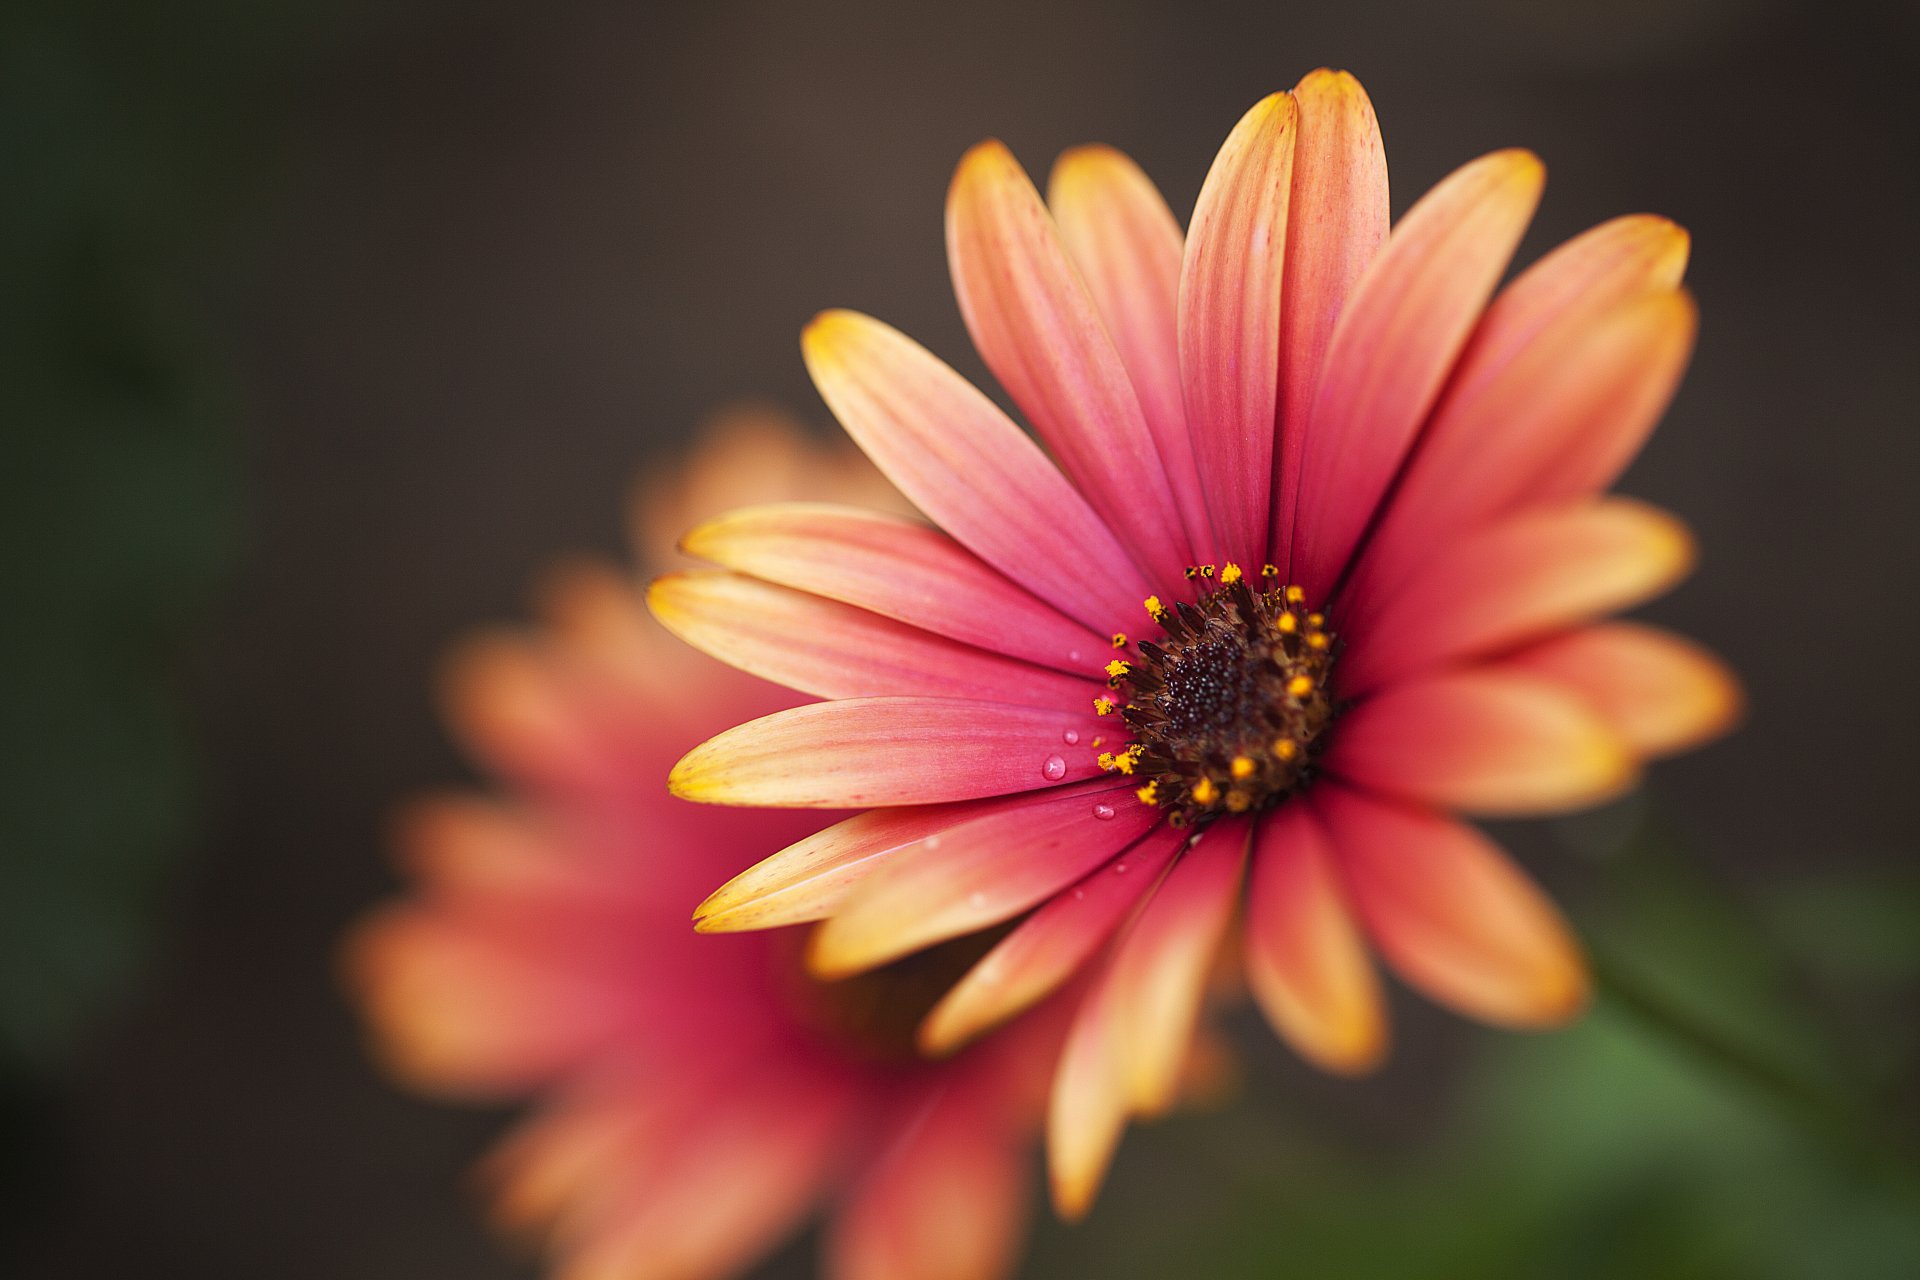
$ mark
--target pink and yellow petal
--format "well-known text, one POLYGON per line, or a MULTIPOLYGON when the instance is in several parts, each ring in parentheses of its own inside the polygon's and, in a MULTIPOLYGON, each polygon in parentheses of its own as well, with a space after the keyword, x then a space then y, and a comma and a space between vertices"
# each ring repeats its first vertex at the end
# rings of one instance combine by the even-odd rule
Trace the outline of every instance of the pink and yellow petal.
POLYGON ((1596 711, 1630 751, 1646 759, 1693 749, 1734 729, 1742 716, 1745 701, 1738 680, 1721 660, 1693 642, 1663 630, 1635 623, 1617 622, 1572 631, 1508 656, 1500 665, 1549 679, 1569 689, 1596 711))

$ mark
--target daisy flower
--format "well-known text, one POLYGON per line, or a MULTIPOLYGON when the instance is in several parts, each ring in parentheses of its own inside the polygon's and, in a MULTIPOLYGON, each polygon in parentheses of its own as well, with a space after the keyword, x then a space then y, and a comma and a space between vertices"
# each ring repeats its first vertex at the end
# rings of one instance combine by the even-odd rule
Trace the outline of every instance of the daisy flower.
POLYGON ((1680 285, 1688 236, 1658 216, 1618 217, 1553 250, 1495 293, 1542 193, 1543 166, 1525 150, 1498 151, 1456 170, 1389 227, 1387 172, 1373 107, 1353 77, 1324 69, 1251 108, 1219 151, 1184 234, 1154 185, 1119 152, 1087 146, 1059 159, 1044 201, 1004 145, 983 142, 961 161, 947 201, 947 246, 959 305, 978 351, 1039 440, 934 355, 877 319, 825 312, 804 333, 804 357, 818 389, 854 440, 936 526, 830 505, 763 505, 696 527, 683 546, 722 569, 668 576, 651 589, 652 610, 674 632, 741 668, 829 700, 734 727, 686 755, 670 776, 678 795, 718 804, 866 810, 793 844, 722 886, 697 912, 701 930, 733 931, 822 918, 809 958, 819 974, 851 974, 990 927, 1007 930, 922 1025, 922 1046, 948 1053, 1087 970, 1095 972, 1052 1081, 1049 1146, 1057 1207, 1074 1216, 1092 1199, 1127 1118, 1164 1108, 1216 954, 1240 911, 1247 981, 1275 1030, 1306 1058, 1336 1073, 1371 1069, 1388 1045, 1376 957, 1410 986, 1469 1016, 1507 1027, 1550 1027, 1578 1014, 1589 992, 1580 949, 1540 889, 1461 816, 1552 813, 1604 801, 1632 785, 1643 761, 1711 738, 1735 717, 1737 686, 1714 658, 1666 631, 1603 619, 1672 587, 1694 554, 1680 523, 1643 503, 1603 496, 1663 412, 1691 353, 1696 309, 1680 285))
MULTIPOLYGON (((948 1061, 929 1062, 914 1051, 918 1019, 987 944, 967 938, 837 984, 808 977, 794 933, 702 938, 686 929, 686 911, 727 869, 808 832, 811 815, 702 809, 668 796, 659 781, 679 753, 723 726, 800 700, 684 648, 648 618, 636 587, 615 570, 586 564, 555 577, 538 628, 477 638, 451 664, 448 695, 457 734, 505 784, 497 793, 424 800, 405 813, 399 842, 413 890, 359 927, 346 950, 348 980, 370 1020, 377 1054, 397 1078, 433 1095, 489 1102, 533 1100, 533 1113, 482 1169, 502 1226, 545 1242, 554 1275, 569 1280, 699 1280, 737 1273, 826 1203, 825 1273, 839 1280, 992 1280, 1011 1268, 1023 1230, 1048 1073, 1065 1028, 1043 1009, 948 1061)), ((805 445, 791 430, 756 419, 736 424, 685 473, 640 502, 642 534, 723 502, 777 499, 801 491, 887 498, 877 475, 805 445)))

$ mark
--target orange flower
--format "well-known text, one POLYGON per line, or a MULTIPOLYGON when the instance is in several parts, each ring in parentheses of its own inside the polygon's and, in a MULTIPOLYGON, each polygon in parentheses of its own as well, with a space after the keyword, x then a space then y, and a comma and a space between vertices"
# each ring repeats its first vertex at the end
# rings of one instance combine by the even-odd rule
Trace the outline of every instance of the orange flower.
POLYGON ((962 160, 948 199, 948 251, 962 312, 980 354, 1046 445, 1038 445, 953 370, 894 329, 851 311, 822 314, 802 343, 816 386, 866 454, 940 527, 824 505, 762 506, 696 528, 686 548, 725 569, 664 577, 649 595, 656 616, 683 637, 744 669, 830 700, 743 724, 688 754, 671 777, 678 794, 719 804, 868 809, 778 853, 716 891, 697 916, 710 932, 826 918, 811 953, 818 972, 849 974, 988 927, 1015 924, 923 1026, 923 1043, 947 1051, 1098 965, 1054 1082, 1050 1143, 1056 1203, 1073 1215, 1092 1198, 1127 1116, 1164 1106, 1215 951, 1243 900, 1246 971, 1278 1033, 1327 1070, 1359 1073, 1380 1061, 1388 1039, 1372 954, 1436 1000, 1502 1026, 1552 1026, 1578 1014, 1588 997, 1584 962, 1561 917, 1528 878, 1453 812, 1505 816, 1589 806, 1632 786, 1641 762, 1721 733, 1737 714, 1737 686, 1716 661, 1677 636, 1600 619, 1670 588, 1693 559, 1685 529, 1645 504, 1601 496, 1651 431, 1690 357, 1696 311, 1680 284, 1688 237, 1660 217, 1617 218, 1556 249, 1494 295, 1542 191, 1543 166, 1522 150, 1493 153, 1454 172, 1389 229, 1386 165, 1371 103, 1350 75, 1320 70, 1248 111, 1220 150, 1184 235, 1150 180, 1116 151, 1089 146, 1061 158, 1044 202, 1004 146, 984 142, 962 160))
MULTIPOLYGON (((542 626, 477 639, 453 662, 448 699, 458 734, 507 785, 502 796, 453 796, 416 804, 403 821, 400 841, 414 892, 367 920, 348 945, 348 974, 372 1023, 378 1053, 398 1077, 430 1093, 486 1100, 537 1098, 538 1110, 485 1166, 503 1224, 546 1240, 557 1275, 573 1280, 697 1280, 737 1271, 791 1231, 818 1201, 833 1201, 826 1269, 839 1280, 993 1279, 1012 1265, 1029 1197, 1028 1159, 1063 1026, 1042 1012, 950 1059, 932 1063, 916 1055, 912 1032, 920 1016, 984 947, 968 939, 841 984, 808 978, 793 933, 703 938, 685 928, 686 911, 726 867, 806 834, 811 819, 775 811, 706 811, 667 796, 660 782, 673 758, 716 728, 799 700, 690 651, 658 630, 622 574, 584 565, 558 574, 546 596, 542 626)), ((756 418, 737 424, 685 474, 640 503, 642 536, 668 504, 781 498, 819 489, 890 501, 872 469, 807 447, 791 430, 756 418)))

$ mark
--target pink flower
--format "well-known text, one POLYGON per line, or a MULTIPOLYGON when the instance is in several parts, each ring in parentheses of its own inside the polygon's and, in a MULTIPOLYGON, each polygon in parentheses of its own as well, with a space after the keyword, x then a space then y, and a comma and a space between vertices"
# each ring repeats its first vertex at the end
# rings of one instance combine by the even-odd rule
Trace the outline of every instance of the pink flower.
MULTIPOLYGON (((506 785, 498 796, 457 795, 416 804, 400 826, 411 894, 368 919, 349 942, 348 974, 374 1029, 377 1052, 397 1077, 431 1094, 481 1100, 536 1099, 536 1110, 485 1167, 503 1225, 544 1239, 558 1276, 573 1280, 700 1280, 737 1271, 789 1233, 821 1202, 831 1205, 826 1272, 839 1280, 993 1280, 1012 1266, 1030 1197, 1029 1159, 1063 1025, 1042 1011, 952 1058, 932 1063, 914 1053, 915 1022, 986 944, 969 938, 842 984, 808 978, 794 931, 719 939, 689 932, 685 912, 726 868, 806 834, 812 815, 702 809, 668 796, 660 781, 677 755, 721 727, 801 700, 692 652, 660 631, 623 575, 591 564, 555 576, 538 627, 477 638, 452 664, 448 695, 457 734, 506 785)), ((641 506, 646 529, 670 502, 742 501, 819 489, 887 500, 877 477, 807 448, 792 431, 757 420, 733 430, 692 469, 641 506)))
POLYGON ((1116 151, 1085 147, 1061 158, 1044 204, 1006 148, 985 142, 965 156, 948 197, 948 248, 958 300, 976 346, 1045 448, 930 352, 876 320, 841 310, 817 318, 802 344, 815 384, 858 445, 939 528, 834 506, 787 504, 740 512, 695 529, 685 548, 725 568, 662 578, 649 601, 671 630, 741 668, 829 700, 744 723, 689 753, 671 775, 679 795, 720 804, 868 810, 795 843, 722 887, 699 909, 700 928, 719 932, 822 919, 810 956, 820 974, 850 974, 992 926, 1011 927, 922 1027, 923 1045, 947 1052, 1095 967, 1054 1081, 1049 1136, 1056 1204, 1073 1215, 1092 1199, 1126 1118, 1166 1105, 1216 950, 1243 906, 1246 972, 1271 1023, 1303 1056, 1335 1072, 1368 1070, 1387 1048, 1375 955, 1409 984, 1470 1016, 1516 1028, 1563 1023, 1588 999, 1583 958, 1558 912, 1487 838, 1452 815, 1538 815, 1598 803, 1632 786, 1643 760, 1697 744, 1730 726, 1739 693, 1717 661, 1675 635, 1602 619, 1673 586, 1693 559, 1688 534, 1671 516, 1603 493, 1651 431, 1689 359, 1696 311, 1680 284, 1688 237, 1664 218, 1624 216, 1560 246, 1494 294, 1541 194, 1543 167, 1526 151, 1500 151, 1460 168, 1388 228, 1387 170, 1371 103, 1350 75, 1321 70, 1253 107, 1220 150, 1185 235, 1146 176, 1116 151))

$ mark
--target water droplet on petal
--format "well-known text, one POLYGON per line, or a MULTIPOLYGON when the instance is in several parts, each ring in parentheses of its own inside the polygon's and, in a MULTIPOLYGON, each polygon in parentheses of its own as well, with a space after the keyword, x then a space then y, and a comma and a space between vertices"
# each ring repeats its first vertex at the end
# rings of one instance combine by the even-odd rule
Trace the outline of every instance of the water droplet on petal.
POLYGON ((1110 804, 1103 802, 1095 804, 1092 808, 1093 817, 1099 820, 1111 820, 1115 815, 1115 808, 1110 804))
POLYGON ((1067 770, 1066 761, 1060 756, 1056 754, 1047 757, 1042 766, 1042 774, 1048 781, 1059 781, 1065 777, 1067 770))
POLYGON ((1070 662, 1077 663, 1081 660, 1081 652, 1078 650, 1070 650, 1068 654, 1068 659, 1070 662))
POLYGON ((1115 874, 1124 874, 1128 869, 1126 863, 1124 861, 1115 863, 1113 870, 1115 874))
POLYGON ((1067 729, 1063 735, 1063 739, 1066 745, 1071 746, 1077 745, 1080 740, 1080 735, 1078 731, 1073 729, 1067 729))

